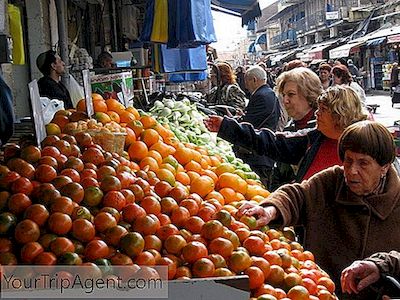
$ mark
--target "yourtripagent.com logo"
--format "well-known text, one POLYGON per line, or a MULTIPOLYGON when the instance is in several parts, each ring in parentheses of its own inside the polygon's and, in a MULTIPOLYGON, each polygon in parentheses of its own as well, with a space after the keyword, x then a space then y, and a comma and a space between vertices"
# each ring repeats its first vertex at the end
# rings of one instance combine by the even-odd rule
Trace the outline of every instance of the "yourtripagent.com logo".
POLYGON ((164 266, 156 266, 152 267, 144 266, 140 267, 136 265, 126 266, 98 266, 90 263, 82 266, 1 266, 1 298, 104 298, 168 298, 168 267, 164 266))

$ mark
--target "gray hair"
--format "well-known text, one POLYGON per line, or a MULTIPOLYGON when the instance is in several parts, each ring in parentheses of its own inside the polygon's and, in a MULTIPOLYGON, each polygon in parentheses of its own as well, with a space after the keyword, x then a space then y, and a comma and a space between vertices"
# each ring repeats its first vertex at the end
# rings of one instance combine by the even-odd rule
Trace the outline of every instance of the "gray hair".
POLYGON ((245 76, 252 76, 259 80, 266 80, 267 76, 266 72, 261 66, 257 65, 251 67, 246 71, 245 76))

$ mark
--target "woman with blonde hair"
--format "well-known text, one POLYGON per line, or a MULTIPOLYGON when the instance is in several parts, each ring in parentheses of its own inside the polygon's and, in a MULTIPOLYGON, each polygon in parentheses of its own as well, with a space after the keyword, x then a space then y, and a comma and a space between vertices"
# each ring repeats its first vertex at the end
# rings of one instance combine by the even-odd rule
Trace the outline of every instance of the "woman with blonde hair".
POLYGON ((213 105, 226 105, 231 106, 240 111, 244 111, 246 104, 246 100, 245 94, 238 85, 236 81, 236 76, 231 66, 227 63, 223 62, 220 62, 212 67, 211 74, 211 81, 214 87, 206 97, 208 104, 213 105))
POLYGON ((300 182, 329 167, 342 164, 337 152, 337 147, 338 139, 347 126, 359 121, 365 120, 367 116, 364 112, 358 95, 353 89, 347 86, 335 86, 327 89, 323 94, 318 97, 318 108, 316 112, 317 120, 317 129, 302 130, 295 132, 277 132, 275 133, 268 129, 255 130, 249 123, 239 123, 234 119, 226 117, 211 116, 204 122, 210 131, 218 132, 218 136, 237 146, 244 148, 260 155, 265 155, 276 161, 282 162, 294 165, 300 165, 296 177, 296 181, 300 182))

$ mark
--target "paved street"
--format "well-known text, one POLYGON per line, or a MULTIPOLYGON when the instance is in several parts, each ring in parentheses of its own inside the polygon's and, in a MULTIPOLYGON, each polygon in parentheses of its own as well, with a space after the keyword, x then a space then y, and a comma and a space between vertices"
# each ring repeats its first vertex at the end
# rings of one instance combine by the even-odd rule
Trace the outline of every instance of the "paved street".
POLYGON ((379 91, 374 91, 367 94, 367 104, 376 104, 381 105, 377 109, 374 115, 376 121, 380 122, 386 126, 390 126, 393 125, 394 121, 400 120, 400 104, 395 104, 392 109, 392 105, 391 98, 388 93, 378 92, 379 91))

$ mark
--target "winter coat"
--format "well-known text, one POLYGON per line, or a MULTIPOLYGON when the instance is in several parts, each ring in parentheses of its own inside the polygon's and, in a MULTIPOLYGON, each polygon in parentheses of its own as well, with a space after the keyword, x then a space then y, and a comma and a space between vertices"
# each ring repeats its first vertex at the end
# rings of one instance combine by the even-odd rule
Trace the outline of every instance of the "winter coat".
POLYGON ((388 252, 393 249, 400 249, 400 180, 394 168, 389 169, 383 192, 376 195, 358 196, 351 192, 345 183, 343 167, 335 166, 325 170, 298 184, 284 185, 259 205, 266 206, 274 205, 280 213, 280 223, 285 226, 303 224, 306 229, 304 248, 311 251, 315 256, 316 262, 332 277, 336 285, 336 292, 340 299, 360 299, 371 300, 375 298, 366 291, 357 295, 341 295, 340 282, 340 275, 342 270, 356 260, 362 259, 377 252, 384 251, 388 252))
POLYGON ((244 111, 246 104, 246 97, 244 92, 240 88, 237 84, 226 84, 222 86, 215 87, 211 90, 209 95, 206 96, 208 105, 227 105, 235 108, 244 111))

